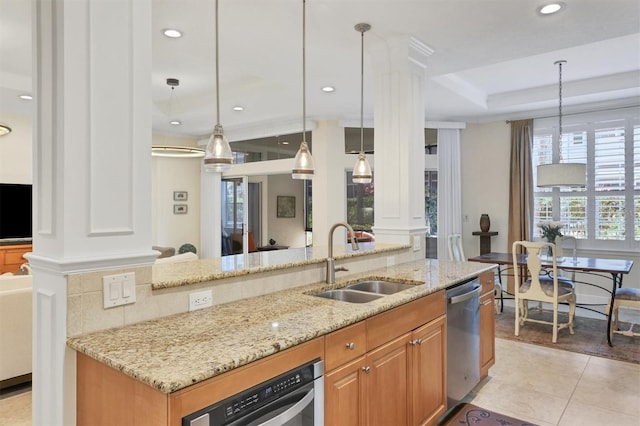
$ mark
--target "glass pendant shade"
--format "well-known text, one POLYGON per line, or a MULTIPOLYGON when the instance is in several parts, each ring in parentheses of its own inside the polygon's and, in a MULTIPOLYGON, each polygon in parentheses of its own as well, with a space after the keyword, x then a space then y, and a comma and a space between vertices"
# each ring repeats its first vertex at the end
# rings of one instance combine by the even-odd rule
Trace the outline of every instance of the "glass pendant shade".
POLYGON ((213 133, 208 142, 205 150, 204 163, 204 167, 206 171, 210 171, 221 172, 227 170, 232 166, 233 158, 232 152, 228 141, 224 135, 222 125, 215 125, 213 133))
POLYGON ((309 150, 308 145, 306 141, 302 141, 299 149, 294 159, 294 163, 292 171, 292 179, 312 179, 314 174, 314 166, 313 159, 309 150))
POLYGON ((364 152, 360 152, 352 173, 352 181, 355 183, 366 184, 371 183, 372 179, 372 174, 371 167, 368 161, 364 152))

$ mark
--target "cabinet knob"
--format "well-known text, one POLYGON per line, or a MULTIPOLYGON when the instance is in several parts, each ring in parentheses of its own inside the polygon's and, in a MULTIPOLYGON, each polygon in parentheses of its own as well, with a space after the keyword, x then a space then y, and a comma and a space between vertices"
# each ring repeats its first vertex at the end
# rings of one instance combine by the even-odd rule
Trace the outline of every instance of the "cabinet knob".
POLYGON ((355 344, 354 342, 350 342, 346 344, 346 348, 348 348, 350 350, 354 350, 355 348, 355 344))
POLYGON ((417 340, 412 340, 408 343, 413 346, 420 345, 422 344, 423 340, 421 339, 415 339, 417 340))
POLYGON ((362 367, 362 369, 365 373, 369 374, 367 373, 370 373, 370 369, 371 370, 369 366, 364 366, 366 367, 362 367))

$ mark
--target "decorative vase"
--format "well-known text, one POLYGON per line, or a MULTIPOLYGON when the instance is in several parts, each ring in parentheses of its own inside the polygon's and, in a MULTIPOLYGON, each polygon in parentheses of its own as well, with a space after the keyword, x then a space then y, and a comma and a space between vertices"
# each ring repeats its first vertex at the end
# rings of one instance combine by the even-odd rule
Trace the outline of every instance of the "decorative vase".
POLYGON ((481 214, 480 221, 480 228, 482 232, 488 232, 490 228, 490 219, 488 214, 481 214))

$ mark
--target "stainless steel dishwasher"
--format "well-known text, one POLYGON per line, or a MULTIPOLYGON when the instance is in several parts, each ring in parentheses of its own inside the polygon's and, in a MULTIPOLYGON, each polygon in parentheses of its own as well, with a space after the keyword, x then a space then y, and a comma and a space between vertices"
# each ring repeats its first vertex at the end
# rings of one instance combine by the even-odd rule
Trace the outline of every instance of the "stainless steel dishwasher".
POLYGON ((447 399, 448 410, 452 408, 460 401, 479 383, 480 375, 479 347, 480 341, 479 318, 479 295, 481 290, 480 281, 476 278, 450 288, 446 291, 447 307, 447 399))

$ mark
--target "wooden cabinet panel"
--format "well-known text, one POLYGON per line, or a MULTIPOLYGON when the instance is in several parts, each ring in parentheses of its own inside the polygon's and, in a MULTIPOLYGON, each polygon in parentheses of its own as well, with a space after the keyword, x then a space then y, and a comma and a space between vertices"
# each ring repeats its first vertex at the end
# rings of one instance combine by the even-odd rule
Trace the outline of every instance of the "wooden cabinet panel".
POLYGON ((480 377, 484 378, 488 376, 489 368, 495 364, 495 319, 494 296, 493 291, 480 297, 480 377))
POLYGON ((447 407, 446 384, 446 317, 442 316, 415 330, 411 336, 411 346, 409 352, 411 365, 409 383, 410 387, 409 408, 410 418, 409 425, 435 425, 439 417, 445 412, 447 407))
POLYGON ((32 244, 21 244, 19 245, 12 245, 0 246, 0 273, 4 273, 9 272, 14 273, 18 272, 21 265, 27 262, 23 255, 32 251, 32 244))
POLYGON ((495 320, 494 295, 495 283, 494 272, 486 272, 479 276, 482 287, 480 298, 480 373, 481 379, 487 377, 490 367, 495 364, 495 320))
POLYGON ((370 350, 383 344, 389 341, 400 334, 408 332, 445 313, 446 304, 444 290, 439 292, 429 295, 383 313, 377 315, 366 320, 367 324, 367 349, 370 350))
POLYGON ((325 336, 325 371, 330 371, 339 366, 347 362, 365 354, 366 350, 366 323, 363 321, 331 333, 325 336))
POLYGON ((408 367, 407 354, 407 347, 410 335, 407 333, 369 353, 366 365, 369 369, 365 374, 365 380, 367 392, 366 413, 367 426, 381 425, 407 425, 407 371, 408 367))
POLYGON ((330 409, 325 409, 325 426, 359 425, 364 423, 360 420, 364 418, 364 403, 366 399, 365 390, 362 378, 363 372, 365 365, 365 357, 363 356, 325 375, 325 407, 330 407, 330 409))

